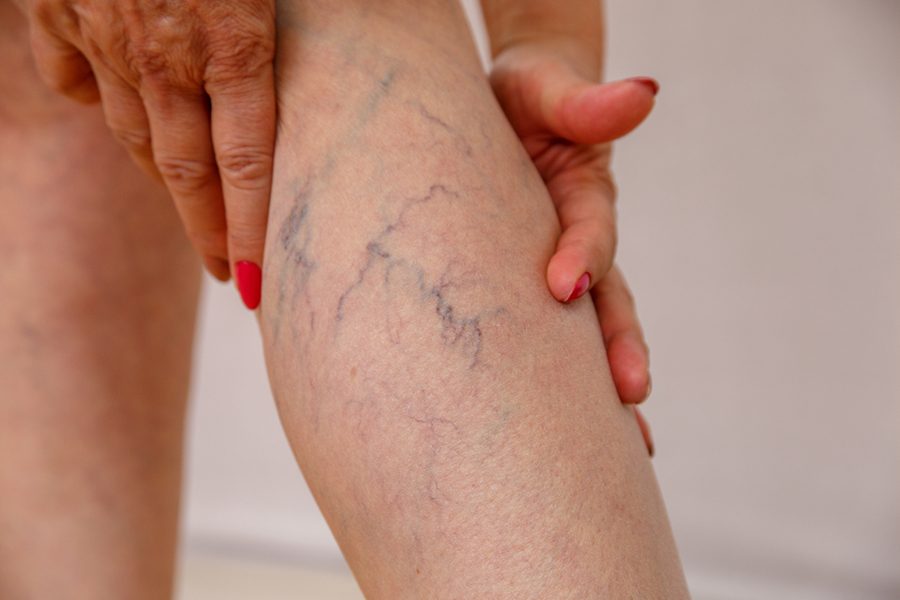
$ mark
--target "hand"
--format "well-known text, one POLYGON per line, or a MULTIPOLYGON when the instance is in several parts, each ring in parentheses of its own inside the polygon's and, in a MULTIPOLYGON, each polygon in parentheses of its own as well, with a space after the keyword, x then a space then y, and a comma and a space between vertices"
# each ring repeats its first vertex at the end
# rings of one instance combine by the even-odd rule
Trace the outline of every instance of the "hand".
POLYGON ((53 88, 81 102, 102 101, 106 120, 116 137, 145 170, 162 179, 170 191, 189 237, 212 275, 227 281, 233 268, 244 301, 251 310, 259 304, 260 275, 270 192, 276 116, 273 64, 275 48, 275 0, 219 0, 213 3, 188 0, 16 0, 29 18, 33 50, 39 71, 53 88))
MULTIPOLYGON (((623 404, 639 404, 650 394, 649 356, 632 297, 622 274, 613 264, 616 241, 615 212, 615 188, 610 170, 611 142, 635 128, 651 111, 658 86, 651 78, 638 78, 599 85, 580 75, 563 57, 544 46, 526 43, 522 45, 507 47, 496 57, 491 76, 492 87, 509 120, 546 183, 562 225, 562 232, 555 252, 548 265, 547 278, 551 294, 560 302, 571 302, 590 290, 593 295, 614 382, 623 404)), ((649 451, 654 452, 648 425, 635 405, 634 410, 649 451)))

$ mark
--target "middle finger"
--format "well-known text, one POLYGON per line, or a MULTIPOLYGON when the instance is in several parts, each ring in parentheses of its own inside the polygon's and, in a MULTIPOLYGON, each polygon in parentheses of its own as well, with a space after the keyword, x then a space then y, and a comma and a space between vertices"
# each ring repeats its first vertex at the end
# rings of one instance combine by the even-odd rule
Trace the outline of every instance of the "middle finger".
POLYGON ((213 275, 222 280, 228 279, 228 255, 225 211, 222 199, 222 192, 210 134, 210 117, 205 95, 200 89, 195 91, 145 90, 142 94, 148 117, 153 143, 153 160, 172 196, 189 238, 213 275))

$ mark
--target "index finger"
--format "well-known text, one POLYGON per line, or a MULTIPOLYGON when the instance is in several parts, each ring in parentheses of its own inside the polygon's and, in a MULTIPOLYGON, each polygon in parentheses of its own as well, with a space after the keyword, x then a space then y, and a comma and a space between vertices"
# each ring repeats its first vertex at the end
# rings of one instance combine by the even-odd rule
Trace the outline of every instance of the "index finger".
POLYGON ((276 128, 276 106, 273 63, 269 62, 260 67, 247 78, 231 83, 206 84, 212 107, 212 137, 216 160, 220 175, 226 215, 229 255, 243 301, 252 310, 259 306, 264 246, 272 179, 273 159, 276 128))

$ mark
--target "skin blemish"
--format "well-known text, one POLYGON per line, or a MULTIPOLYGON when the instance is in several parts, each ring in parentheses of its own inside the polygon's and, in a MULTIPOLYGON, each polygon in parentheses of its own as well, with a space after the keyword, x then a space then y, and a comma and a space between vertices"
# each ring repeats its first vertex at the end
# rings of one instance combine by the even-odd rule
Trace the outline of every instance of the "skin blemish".
MULTIPOLYGON (((413 209, 422 204, 430 202, 440 195, 451 198, 458 198, 458 193, 441 184, 436 184, 431 186, 427 194, 420 197, 408 198, 396 219, 390 222, 371 240, 366 245, 366 258, 365 262, 358 272, 356 281, 352 284, 339 296, 334 319, 339 322, 343 319, 346 305, 350 297, 365 281, 372 267, 379 261, 389 261, 388 265, 389 269, 397 265, 394 261, 398 261, 402 259, 395 259, 384 247, 392 234, 405 227, 407 214, 413 209)), ((389 283, 387 276, 384 283, 389 283)))
MULTIPOLYGON (((469 370, 479 364, 482 350, 485 321, 506 312, 500 307, 472 312, 459 304, 459 295, 472 285, 472 273, 460 270, 452 262, 445 267, 440 275, 430 274, 422 264, 420 258, 397 250, 397 236, 403 234, 415 235, 414 222, 429 213, 418 213, 419 209, 426 210, 435 202, 451 202, 460 198, 460 193, 441 183, 431 185, 426 194, 406 198, 394 216, 387 218, 380 231, 366 243, 364 261, 357 271, 356 278, 339 296, 335 310, 335 339, 339 334, 341 323, 353 305, 354 299, 367 297, 363 292, 366 287, 379 283, 386 290, 392 290, 392 294, 412 295, 419 305, 429 305, 438 325, 441 344, 467 357, 469 370)), ((388 330, 392 344, 400 344, 403 330, 403 318, 394 318, 388 313, 388 330)))
MULTIPOLYGON (((314 230, 310 223, 312 193, 308 181, 303 184, 295 181, 293 193, 294 200, 289 214, 279 228, 277 238, 284 255, 279 270, 279 286, 273 328, 273 339, 277 341, 280 330, 281 316, 288 306, 296 306, 298 301, 302 299, 308 309, 307 331, 311 332, 315 329, 316 317, 315 307, 308 290, 309 279, 319 266, 310 251, 314 230)), ((300 333, 295 325, 293 332, 295 339, 300 333)))

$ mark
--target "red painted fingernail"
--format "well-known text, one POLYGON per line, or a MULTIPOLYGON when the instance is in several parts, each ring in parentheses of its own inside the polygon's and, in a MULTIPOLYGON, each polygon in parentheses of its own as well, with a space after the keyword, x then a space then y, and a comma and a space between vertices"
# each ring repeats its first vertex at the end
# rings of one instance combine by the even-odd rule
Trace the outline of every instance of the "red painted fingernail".
POLYGON ((660 87, 659 83, 654 79, 649 77, 634 77, 626 79, 626 81, 630 81, 642 84, 648 88, 655 97, 658 94, 660 87))
POLYGON ((255 310, 259 306, 261 295, 261 270, 259 266, 252 262, 248 261, 241 261, 236 264, 236 274, 237 284, 243 301, 246 307, 251 310, 255 310))
POLYGON ((586 272, 578 279, 572 290, 565 300, 565 302, 574 301, 583 295, 589 289, 591 279, 590 274, 586 272))

